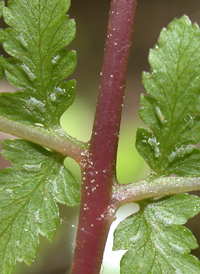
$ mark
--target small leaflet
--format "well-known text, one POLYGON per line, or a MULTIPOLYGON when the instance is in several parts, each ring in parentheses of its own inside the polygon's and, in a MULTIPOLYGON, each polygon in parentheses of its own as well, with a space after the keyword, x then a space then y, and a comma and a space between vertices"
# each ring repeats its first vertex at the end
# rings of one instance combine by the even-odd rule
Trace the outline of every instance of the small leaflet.
POLYGON ((200 273, 200 261, 192 255, 188 255, 191 249, 196 249, 198 245, 191 231, 181 225, 187 222, 187 220, 200 212, 200 198, 186 194, 181 194, 163 198, 147 203, 145 201, 140 203, 140 211, 135 214, 130 216, 119 224, 114 233, 114 241, 113 250, 127 250, 127 252, 123 255, 120 266, 120 274, 136 274, 134 273, 149 274, 176 273, 186 274, 191 273, 196 274, 200 273))
POLYGON ((39 234, 44 235, 51 243, 55 234, 59 224, 59 210, 57 202, 70 206, 74 206, 78 205, 79 199, 79 190, 80 186, 73 174, 68 170, 64 166, 56 153, 49 151, 39 145, 33 144, 24 140, 17 139, 15 140, 7 140, 2 143, 4 149, 1 154, 8 160, 12 161, 13 168, 4 169, 0 171, 0 239, 0 258, 4 258, 0 262, 0 273, 6 274, 11 272, 15 265, 16 260, 20 262, 24 261, 26 264, 30 265, 37 253, 39 241, 39 234))
POLYGON ((199 166, 194 163, 200 162, 200 150, 194 146, 200 142, 200 136, 199 132, 200 122, 199 116, 200 110, 200 79, 198 71, 200 70, 200 31, 197 24, 192 24, 187 16, 184 16, 179 19, 175 19, 165 28, 161 32, 156 46, 150 50, 149 61, 151 68, 149 73, 143 72, 143 83, 148 95, 141 95, 141 103, 140 116, 144 123, 147 125, 148 129, 138 129, 136 141, 136 146, 138 151, 148 164, 156 176, 168 176, 172 174, 176 174, 182 176, 200 176, 199 166))
POLYGON ((42 124, 51 131, 53 125, 60 126, 60 117, 69 107, 73 102, 76 84, 76 80, 64 81, 74 70, 76 66, 76 51, 68 51, 65 47, 75 38, 75 22, 66 15, 70 4, 70 0, 65 0, 61 1, 55 0, 47 5, 46 1, 42 0, 36 3, 32 0, 28 1, 23 1, 23 5, 18 1, 9 1, 9 5, 4 8, 4 18, 9 28, 1 31, 2 37, 2 42, 4 49, 11 57, 7 59, 0 59, 0 78, 1 76, 1 61, 4 68, 7 79, 18 91, 13 93, 4 93, 0 94, 0 116, 15 121, 28 124, 42 124), (34 9, 34 19, 30 17, 34 9), (44 19, 39 21, 35 19, 40 17, 44 19), (45 6, 45 12, 40 8, 45 6), (13 111, 13 101, 15 106, 15 111, 13 111))

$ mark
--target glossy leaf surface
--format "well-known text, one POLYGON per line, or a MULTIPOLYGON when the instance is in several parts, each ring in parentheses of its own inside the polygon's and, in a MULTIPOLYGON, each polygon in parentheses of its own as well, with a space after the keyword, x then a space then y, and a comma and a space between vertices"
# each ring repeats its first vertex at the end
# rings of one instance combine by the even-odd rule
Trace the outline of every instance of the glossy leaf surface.
POLYGON ((39 241, 39 234, 43 235, 50 241, 52 241, 59 223, 59 210, 56 202, 72 206, 77 206, 79 199, 79 184, 69 170, 63 166, 63 157, 42 147, 23 140, 18 139, 16 140, 7 140, 3 142, 4 149, 2 153, 4 157, 12 162, 14 168, 7 168, 0 171, 0 237, 1 241, 0 250, 0 273, 11 273, 16 261, 24 261, 30 265, 37 252, 39 241))
POLYGON ((176 19, 168 25, 167 29, 163 29, 158 40, 158 44, 150 51, 149 62, 152 68, 150 73, 143 73, 143 83, 147 91, 150 96, 142 95, 141 100, 142 107, 140 111, 140 115, 142 119, 148 127, 148 130, 140 128, 137 133, 137 138, 136 145, 139 152, 144 158, 154 172, 158 175, 164 175, 177 174, 183 176, 199 176, 200 172, 199 165, 195 164, 200 161, 200 151, 194 145, 200 142, 200 136, 199 132, 200 126, 200 31, 196 23, 192 25, 187 16, 183 16, 182 18, 176 19))
POLYGON ((5 50, 13 58, 4 61, 4 66, 7 79, 11 84, 19 90, 19 91, 12 94, 8 93, 1 94, 0 99, 0 114, 12 120, 30 124, 39 124, 48 129, 54 126, 58 127, 60 117, 73 101, 76 83, 73 79, 67 82, 60 82, 72 73, 76 65, 76 53, 73 51, 69 52, 64 48, 72 41, 75 35, 75 22, 65 15, 69 8, 70 0, 65 0, 31 1, 25 0, 19 1, 13 0, 8 2, 8 7, 3 9, 4 21, 12 28, 7 28, 2 34, 3 46, 5 50))
POLYGON ((120 223, 115 231, 113 250, 128 250, 121 259, 121 274, 150 274, 173 273, 186 274, 190 273, 197 274, 200 272, 200 262, 193 256, 188 254, 190 250, 198 247, 196 240, 190 231, 181 225, 187 222, 187 220, 200 212, 200 200, 198 197, 186 194, 182 194, 164 198, 156 201, 146 202, 145 201, 140 204, 141 208, 139 212, 130 216, 120 223))

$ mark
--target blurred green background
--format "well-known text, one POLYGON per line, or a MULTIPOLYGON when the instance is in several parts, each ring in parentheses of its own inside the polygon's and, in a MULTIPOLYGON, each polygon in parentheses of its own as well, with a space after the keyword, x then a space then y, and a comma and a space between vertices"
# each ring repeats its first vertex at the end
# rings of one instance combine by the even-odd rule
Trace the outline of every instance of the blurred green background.
MULTIPOLYGON (((140 94, 145 92, 141 82, 141 77, 142 71, 149 71, 148 56, 149 48, 152 48, 156 42, 162 28, 167 26, 175 17, 180 17, 184 14, 188 15, 192 21, 200 24, 200 0, 167 0, 138 0, 130 61, 121 127, 117 168, 118 178, 121 183, 126 183, 136 181, 145 177, 149 171, 147 166, 135 150, 135 133, 138 126, 143 126, 138 114, 139 106, 140 94)), ((63 116, 61 120, 61 124, 68 133, 84 141, 88 141, 90 138, 98 91, 99 79, 102 63, 110 0, 99 1, 89 0, 73 0, 69 12, 70 18, 75 18, 77 27, 77 34, 75 40, 69 45, 68 49, 74 49, 77 51, 78 61, 77 67, 71 78, 75 78, 78 83, 75 102, 63 116)), ((56 234, 54 241, 51 245, 42 236, 37 258, 30 268, 23 264, 18 264, 13 274, 66 274, 70 273, 70 267, 72 256, 74 239, 76 231, 77 216, 78 208, 68 208, 60 205, 60 212, 61 224, 56 234)), ((112 255, 106 251, 104 267, 102 269, 102 274, 119 274, 118 266, 114 265, 117 260, 108 260, 112 255)), ((196 237, 200 236, 199 223, 199 216, 189 221, 188 225, 193 231, 196 237)), ((76 174, 77 178, 80 178, 80 171, 76 164, 72 160, 68 159, 66 163, 76 174)), ((14 89, 8 85, 4 78, 1 83, 0 92, 13 91, 14 89)), ((131 214, 136 208, 126 207, 120 214, 120 219, 125 214, 131 214)), ((0 156, 0 170, 10 164, 0 156)), ((0 132, 0 141, 11 136, 0 132)), ((5 26, 1 20, 1 27, 5 26)), ((198 249, 195 254, 198 256, 198 249)))

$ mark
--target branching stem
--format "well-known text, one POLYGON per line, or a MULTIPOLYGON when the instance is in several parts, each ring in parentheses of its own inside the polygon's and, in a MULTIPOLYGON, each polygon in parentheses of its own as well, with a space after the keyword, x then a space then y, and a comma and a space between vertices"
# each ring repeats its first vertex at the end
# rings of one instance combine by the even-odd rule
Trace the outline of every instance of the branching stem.
POLYGON ((140 201, 146 199, 163 196, 182 193, 191 191, 200 190, 200 177, 160 177, 151 181, 149 180, 143 180, 136 183, 125 185, 121 185, 119 184, 113 187, 113 200, 112 202, 115 206, 115 210, 120 206, 128 203, 140 201))
POLYGON ((61 127, 54 129, 48 130, 39 126, 33 125, 27 125, 23 123, 15 121, 10 120, 4 117, 0 116, 0 131, 2 131, 13 135, 17 137, 22 138, 28 141, 33 142, 46 147, 50 149, 54 150, 72 158, 80 164, 84 161, 87 145, 87 144, 79 141, 72 137, 68 135, 64 132, 61 127))

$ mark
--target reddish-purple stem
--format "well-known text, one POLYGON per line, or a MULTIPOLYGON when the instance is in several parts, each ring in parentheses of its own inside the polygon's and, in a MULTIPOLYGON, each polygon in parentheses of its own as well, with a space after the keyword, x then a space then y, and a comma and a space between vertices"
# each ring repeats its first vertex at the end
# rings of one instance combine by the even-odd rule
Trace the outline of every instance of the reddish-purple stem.
POLYGON ((111 205, 111 192, 113 181, 115 178, 116 158, 118 139, 124 93, 128 64, 131 42, 136 4, 136 0, 112 0, 111 5, 108 26, 103 65, 102 74, 99 90, 99 94, 94 124, 89 152, 83 172, 80 210, 77 236, 75 246, 74 258, 71 274, 98 274, 100 271, 105 244, 110 225, 114 219, 115 213, 114 205, 111 205))

